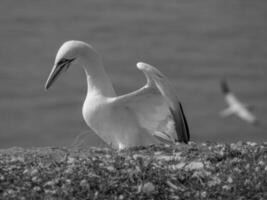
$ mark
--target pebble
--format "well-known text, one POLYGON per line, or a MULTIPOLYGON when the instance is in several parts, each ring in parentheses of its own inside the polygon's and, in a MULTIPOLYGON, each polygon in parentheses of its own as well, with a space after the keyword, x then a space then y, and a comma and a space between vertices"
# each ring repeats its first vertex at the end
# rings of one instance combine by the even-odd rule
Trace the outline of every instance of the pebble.
POLYGON ((196 161, 194 161, 190 163, 184 168, 187 170, 196 170, 203 169, 204 165, 202 162, 196 161))
POLYGON ((41 188, 39 186, 35 186, 33 189, 33 191, 37 192, 41 191, 41 188))
POLYGON ((38 170, 37 169, 33 169, 30 174, 32 176, 36 176, 38 174, 38 170))
POLYGON ((223 187, 222 185, 222 189, 226 190, 230 190, 231 188, 232 187, 228 185, 224 185, 223 187))
POLYGON ((88 180, 83 179, 80 183, 80 186, 83 187, 88 187, 89 185, 87 181, 88 180))
POLYGON ((71 157, 68 157, 67 163, 70 164, 74 163, 75 162, 75 158, 71 157))
POLYGON ((233 183, 233 181, 232 177, 229 176, 227 180, 228 183, 233 183))
POLYGON ((147 193, 145 194, 149 194, 155 192, 155 187, 153 183, 149 182, 148 182, 144 184, 142 188, 142 192, 147 193))

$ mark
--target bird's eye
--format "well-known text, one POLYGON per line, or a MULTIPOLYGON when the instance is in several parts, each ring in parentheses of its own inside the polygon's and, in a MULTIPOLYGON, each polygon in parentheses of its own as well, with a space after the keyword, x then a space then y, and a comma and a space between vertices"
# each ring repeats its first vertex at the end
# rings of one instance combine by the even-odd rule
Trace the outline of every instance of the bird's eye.
POLYGON ((65 58, 62 58, 57 64, 57 66, 61 65, 67 62, 69 60, 65 58))
POLYGON ((57 66, 61 66, 66 64, 70 64, 71 62, 75 60, 75 58, 70 59, 62 58, 57 64, 57 66))

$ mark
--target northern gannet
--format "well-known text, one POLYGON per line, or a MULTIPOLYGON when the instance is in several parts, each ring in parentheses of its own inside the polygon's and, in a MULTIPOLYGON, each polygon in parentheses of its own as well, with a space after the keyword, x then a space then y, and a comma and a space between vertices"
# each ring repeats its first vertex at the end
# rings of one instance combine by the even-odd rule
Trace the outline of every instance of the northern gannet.
POLYGON ((66 41, 60 48, 57 53, 55 60, 54 65, 45 85, 45 89, 49 89, 62 72, 67 70, 74 61, 83 67, 87 78, 87 95, 83 105, 82 112, 84 119, 88 126, 108 144, 115 148, 120 149, 136 146, 141 146, 154 144, 162 142, 173 143, 176 141, 187 143, 190 138, 189 130, 186 118, 181 104, 177 97, 173 88, 165 76, 153 66, 141 62, 137 63, 137 68, 143 72, 147 80, 146 85, 139 89, 131 93, 120 96, 117 96, 110 80, 105 71, 100 57, 93 47, 86 43, 81 41, 66 41))
POLYGON ((221 83, 221 88, 224 95, 226 101, 229 107, 226 109, 220 112, 220 114, 222 117, 226 117, 233 114, 237 115, 239 117, 245 121, 252 124, 257 124, 258 122, 255 116, 249 111, 248 106, 239 101, 234 94, 230 91, 228 86, 225 80, 222 80, 221 83))

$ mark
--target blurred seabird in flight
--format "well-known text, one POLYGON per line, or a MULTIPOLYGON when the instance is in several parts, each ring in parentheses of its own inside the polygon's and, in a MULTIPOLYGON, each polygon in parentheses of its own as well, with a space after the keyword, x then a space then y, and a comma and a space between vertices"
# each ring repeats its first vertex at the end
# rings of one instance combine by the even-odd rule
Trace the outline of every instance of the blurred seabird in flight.
POLYGON ((188 143, 190 136, 187 121, 181 103, 178 99, 174 89, 164 75, 153 66, 141 62, 137 63, 137 68, 143 72, 147 80, 146 85, 139 89, 131 93, 120 96, 117 96, 110 80, 102 64, 101 58, 95 50, 87 43, 80 41, 66 41, 60 48, 56 56, 54 65, 44 88, 49 89, 62 72, 67 70, 70 66, 74 62, 82 66, 86 74, 87 80, 87 95, 82 110, 83 116, 88 126, 108 144, 115 148, 120 149, 136 146, 150 145, 162 142, 170 143, 179 142, 188 143))
POLYGON ((256 123, 257 125, 258 121, 254 115, 249 111, 249 106, 244 104, 238 100, 236 96, 231 92, 227 83, 225 79, 221 80, 221 88, 225 98, 226 103, 228 104, 228 108, 220 112, 220 114, 222 117, 226 117, 233 114, 237 115, 238 117, 247 122, 255 125, 256 123))

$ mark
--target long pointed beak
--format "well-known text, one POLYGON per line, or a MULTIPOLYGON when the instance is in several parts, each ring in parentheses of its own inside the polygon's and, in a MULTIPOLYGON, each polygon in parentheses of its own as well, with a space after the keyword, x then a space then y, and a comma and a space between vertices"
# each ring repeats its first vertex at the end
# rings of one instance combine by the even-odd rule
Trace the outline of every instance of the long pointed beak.
POLYGON ((45 85, 45 89, 48 90, 55 81, 63 71, 66 71, 69 67, 71 63, 75 58, 74 59, 70 59, 70 60, 65 59, 64 61, 59 64, 55 64, 47 80, 45 85))
POLYGON ((55 65, 50 73, 50 74, 47 80, 45 85, 45 89, 48 90, 55 81, 63 71, 65 65, 55 65))

